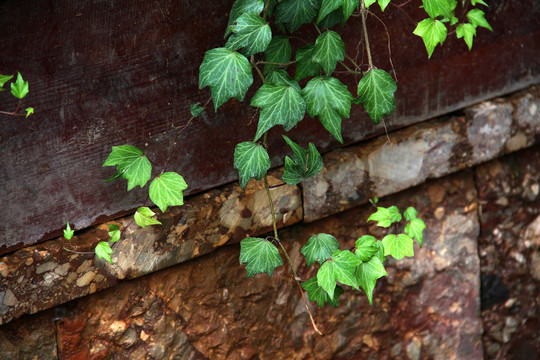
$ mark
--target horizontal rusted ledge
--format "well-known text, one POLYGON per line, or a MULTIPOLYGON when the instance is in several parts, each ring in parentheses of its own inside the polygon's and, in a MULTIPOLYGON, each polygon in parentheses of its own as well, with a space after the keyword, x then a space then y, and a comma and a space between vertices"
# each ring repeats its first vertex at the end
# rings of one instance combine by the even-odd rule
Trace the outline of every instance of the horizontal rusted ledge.
MULTIPOLYGON (((263 184, 252 180, 244 193, 237 183, 225 186, 188 199, 184 206, 172 208, 164 214, 158 214, 163 226, 144 228, 130 227, 120 242, 115 245, 112 265, 96 258, 92 248, 99 242, 107 239, 108 223, 80 232, 69 242, 60 238, 22 249, 0 258, 0 326, 26 313, 35 313, 115 285, 121 280, 137 278, 208 253, 225 244, 238 242, 246 236, 260 235, 271 231, 271 216, 263 184), (67 252, 65 247, 77 252, 67 252)), ((418 184, 429 178, 442 176, 531 145, 540 134, 540 91, 535 87, 507 98, 482 103, 466 110, 466 117, 436 119, 391 134, 391 144, 383 137, 325 155, 323 172, 315 178, 306 180, 302 202, 300 188, 284 184, 277 177, 283 170, 277 169, 269 179, 280 228, 302 221, 302 204, 305 212, 304 220, 313 221, 366 202, 371 197, 392 194, 418 184)), ((132 220, 131 216, 114 221, 123 227, 132 220)))
POLYGON ((540 88, 533 87, 505 98, 486 101, 466 109, 464 117, 442 118, 422 123, 390 134, 390 142, 384 136, 355 146, 331 152, 324 157, 324 168, 318 176, 305 180, 303 188, 304 210, 304 221, 311 222, 365 203, 375 196, 380 197, 395 193, 419 184, 430 178, 437 178, 481 163, 511 152, 531 146, 540 136, 540 88))
MULTIPOLYGON (((208 253, 225 244, 238 242, 247 236, 257 236, 272 230, 271 214, 263 182, 251 180, 244 191, 236 183, 190 198, 183 206, 171 208, 164 214, 155 209, 163 226, 149 226, 143 229, 137 226, 130 226, 119 243, 114 244, 113 265, 94 256, 93 248, 99 242, 108 239, 108 223, 80 232, 70 241, 60 238, 21 249, 0 259, 0 326, 26 313, 35 313, 115 285, 119 280, 137 278, 208 253)), ((299 187, 285 184, 272 174, 269 180, 279 228, 302 221, 302 207, 299 187)), ((134 217, 130 216, 113 221, 122 227, 131 222, 134 217)))

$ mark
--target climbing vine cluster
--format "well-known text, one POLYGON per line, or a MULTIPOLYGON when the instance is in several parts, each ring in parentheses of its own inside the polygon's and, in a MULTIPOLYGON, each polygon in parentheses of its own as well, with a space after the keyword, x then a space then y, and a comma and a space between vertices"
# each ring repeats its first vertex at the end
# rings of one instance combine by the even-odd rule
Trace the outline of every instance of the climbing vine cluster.
MULTIPOLYGON (((377 68, 372 59, 366 19, 373 14, 376 2, 383 13, 390 4, 390 0, 235 0, 224 34, 224 45, 207 51, 200 67, 199 88, 210 88, 211 98, 203 106, 199 103, 190 106, 191 118, 187 124, 200 115, 212 99, 215 110, 232 98, 243 101, 248 90, 256 83, 258 87, 249 104, 260 111, 257 128, 253 138, 237 144, 233 156, 234 168, 238 170, 240 185, 243 190, 250 179, 264 180, 273 219, 273 235, 266 237, 248 237, 241 241, 240 265, 245 263, 247 277, 262 273, 271 276, 275 268, 282 265, 284 256, 305 300, 303 289, 310 300, 321 306, 329 303, 337 308, 344 284, 358 290, 363 289, 371 303, 376 280, 388 274, 383 266, 387 256, 399 259, 414 256, 414 241, 422 247, 425 225, 411 206, 402 215, 396 206, 380 207, 366 220, 376 221, 378 226, 388 228, 393 224, 402 223, 402 232, 387 235, 379 240, 369 234, 359 237, 353 249, 340 249, 340 242, 330 234, 314 234, 301 249, 308 267, 317 266, 316 275, 309 279, 299 278, 287 252, 279 239, 274 208, 267 178, 271 164, 266 145, 268 130, 280 124, 286 133, 307 117, 319 120, 326 130, 342 143, 341 123, 344 118, 348 118, 353 104, 362 106, 373 122, 378 124, 395 109, 396 82, 388 71, 377 68), (347 52, 337 27, 351 20, 358 21, 362 27, 361 33, 368 64, 358 64, 347 52), (360 78, 354 95, 336 75, 338 66, 360 78), (313 27, 314 39, 294 48, 299 41, 291 41, 295 32, 303 26, 313 27)), ((491 28, 479 6, 488 6, 483 0, 417 0, 416 4, 424 9, 427 17, 418 23, 413 33, 422 38, 429 58, 436 46, 443 44, 450 28, 455 27, 456 36, 463 39, 470 50, 478 27, 491 28), (459 13, 462 21, 455 15, 459 4, 459 13)), ((162 170, 150 183, 147 201, 135 213, 134 222, 142 227, 160 224, 147 204, 149 198, 163 213, 170 206, 182 205, 186 183, 179 173, 162 170)), ((152 164, 141 149, 131 145, 113 146, 103 166, 116 167, 116 174, 106 181, 126 178, 128 191, 137 186, 144 187, 152 178, 152 164)), ((285 156, 283 182, 294 185, 319 173, 323 166, 322 156, 312 142, 305 148, 283 134, 284 143, 290 147, 293 157, 285 156)), ((97 256, 112 262, 110 244, 120 240, 123 230, 117 225, 109 225, 110 240, 99 243, 95 249, 97 256)), ((69 240, 74 234, 68 223, 64 234, 69 240)), ((18 80, 12 88, 25 88, 18 80)), ((6 77, 0 77, 0 86, 7 82, 6 77)), ((14 95, 20 98, 24 91, 18 90, 14 95)), ((183 129, 175 135, 172 145, 181 133, 183 129)))

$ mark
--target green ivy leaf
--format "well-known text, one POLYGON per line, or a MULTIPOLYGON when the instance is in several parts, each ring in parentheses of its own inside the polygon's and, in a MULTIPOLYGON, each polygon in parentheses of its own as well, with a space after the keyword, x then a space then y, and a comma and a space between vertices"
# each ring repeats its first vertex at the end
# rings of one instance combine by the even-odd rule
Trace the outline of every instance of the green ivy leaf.
POLYGON ((361 263, 356 269, 356 277, 359 284, 365 292, 368 298, 370 305, 372 304, 373 291, 376 284, 377 279, 387 275, 387 273, 382 262, 377 256, 372 256, 369 261, 361 263))
POLYGON ((331 258, 325 261, 319 269, 317 274, 318 284, 321 287, 329 294, 330 298, 334 298, 334 292, 336 285, 336 280, 343 284, 351 286, 356 289, 358 289, 358 284, 355 275, 355 269, 362 261, 348 250, 342 251, 336 249, 331 258))
POLYGON ((322 158, 320 154, 312 143, 309 143, 309 150, 304 149, 284 135, 282 136, 291 148, 292 148, 294 156, 294 161, 286 155, 285 160, 285 168, 283 176, 283 181, 290 185, 295 185, 307 178, 317 175, 322 170, 323 164, 322 158))
POLYGON ((471 5, 475 6, 476 4, 480 4, 485 6, 488 7, 488 4, 486 3, 482 0, 471 0, 471 5))
POLYGON ((273 272, 276 267, 283 265, 282 259, 276 246, 264 239, 249 237, 242 240, 240 244, 241 245, 240 258, 239 257, 240 264, 246 263, 246 268, 247 278, 259 273, 265 273, 271 277, 273 272))
POLYGON ((119 226, 116 224, 110 224, 108 225, 109 229, 108 234, 110 238, 110 242, 113 243, 119 241, 121 236, 121 232, 119 226))
POLYGON ((401 221, 402 217, 397 206, 393 205, 395 206, 391 206, 388 208, 390 217, 392 223, 395 223, 401 221))
MULTIPOLYGON (((396 212, 395 214, 397 208, 395 207, 387 208, 381 207, 377 207, 377 211, 368 217, 367 221, 378 221, 377 226, 382 227, 389 227, 392 223, 396 222, 395 219, 397 219, 396 212)), ((402 219, 396 220, 398 221, 402 219)), ((399 216, 399 209, 398 214, 399 216)))
POLYGON ((322 233, 311 236, 307 243, 301 248, 301 252, 306 258, 306 262, 309 268, 314 262, 318 261, 321 265, 323 262, 331 257, 335 250, 339 249, 339 244, 337 240, 334 236, 327 234, 322 233))
POLYGON ((26 117, 25 115, 26 118, 31 115, 34 114, 34 109, 33 107, 29 107, 25 109, 26 113, 26 117))
POLYGON ((473 42, 473 37, 474 37, 476 33, 476 29, 473 24, 468 23, 464 23, 466 24, 459 24, 456 28, 456 35, 458 39, 463 38, 469 49, 469 52, 472 48, 473 42))
POLYGON ((396 235, 394 234, 389 234, 383 238, 382 243, 384 247, 384 255, 390 255, 399 260, 405 256, 410 257, 414 256, 414 252, 413 245, 414 244, 413 240, 409 235, 403 234, 396 235))
POLYGON ((296 53, 296 70, 295 79, 298 80, 308 77, 315 76, 319 76, 321 72, 321 66, 317 63, 313 61, 313 53, 315 48, 315 44, 310 44, 298 49, 296 53))
POLYGON ((247 183, 252 177, 259 181, 266 173, 271 165, 268 153, 262 145, 248 141, 237 144, 235 148, 234 159, 234 168, 238 170, 239 174, 241 188, 244 189, 247 183))
POLYGON ((376 238, 370 235, 365 235, 356 240, 355 246, 356 248, 355 254, 362 262, 369 261, 369 259, 379 251, 379 247, 375 244, 377 243, 376 238))
POLYGON ((341 7, 344 18, 346 21, 354 11, 358 8, 359 4, 359 0, 323 0, 321 5, 321 9, 320 9, 318 18, 317 23, 319 23, 329 14, 333 12, 341 7))
POLYGON ((377 1, 378 0, 364 0, 365 8, 368 9, 371 5, 377 1))
POLYGON ((158 175, 151 183, 149 189, 149 196, 151 201, 158 206, 161 211, 165 212, 168 206, 178 206, 183 204, 183 190, 187 189, 188 186, 182 176, 174 172, 168 172, 158 175))
POLYGON ((494 31, 490 25, 485 18, 485 14, 484 11, 477 9, 472 9, 467 13, 467 17, 472 25, 474 25, 475 28, 479 26, 482 27, 489 29, 490 31, 494 31))
POLYGON ((417 213, 416 209, 412 207, 408 207, 405 211, 404 214, 405 220, 409 221, 417 217, 417 213))
POLYGON ((22 76, 19 71, 18 73, 16 81, 17 82, 11 83, 11 92, 13 96, 19 99, 22 99, 28 94, 29 90, 29 86, 28 82, 23 80, 22 76))
POLYGON ((276 22, 285 24, 286 27, 290 33, 295 32, 302 25, 306 23, 310 23, 317 14, 318 8, 319 10, 321 0, 283 0, 285 1, 280 1, 276 8, 276 22))
POLYGON ((10 80, 15 76, 13 75, 4 75, 0 74, 0 91, 5 91, 5 89, 3 89, 4 84, 10 80))
POLYGON ((201 107, 199 102, 196 103, 191 105, 190 108, 190 112, 192 116, 193 117, 197 117, 206 109, 203 107, 201 107))
POLYGON ((128 180, 127 190, 129 191, 138 185, 142 188, 150 180, 152 167, 150 162, 141 149, 130 145, 124 145, 120 146, 113 146, 111 152, 102 166, 117 166, 117 174, 104 181, 111 181, 121 177, 128 180))
POLYGON ((305 115, 306 103, 299 90, 299 86, 293 86, 282 84, 278 85, 265 83, 261 87, 256 93, 251 101, 251 106, 262 108, 255 137, 255 142, 267 131, 275 125, 283 125, 285 131, 289 131, 301 121, 305 115))
POLYGON ((416 35, 422 37, 428 54, 428 58, 430 58, 437 44, 441 44, 442 45, 447 35, 447 29, 445 25, 440 21, 429 18, 421 21, 412 33, 416 35))
POLYGON ((71 229, 69 222, 67 222, 66 229, 63 230, 64 237, 66 240, 70 240, 73 236, 74 234, 74 230, 71 229))
POLYGON ((375 254, 375 255, 383 264, 386 260, 386 256, 384 253, 384 247, 382 242, 381 241, 377 241, 375 244, 375 245, 378 249, 378 250, 375 254))
POLYGON ((454 16, 453 11, 456 5, 450 0, 422 0, 423 7, 427 14, 433 19, 439 16, 442 16, 446 18, 450 19, 454 16))
POLYGON ((342 9, 338 9, 331 12, 331 13, 327 15, 318 23, 319 27, 326 28, 328 29, 332 27, 337 24, 341 24, 343 27, 345 23, 345 18, 342 9))
POLYGON ((269 24, 261 17, 255 14, 245 13, 236 19, 235 24, 230 26, 233 34, 228 40, 225 46, 230 49, 233 50, 243 49, 242 53, 248 57, 257 53, 265 51, 269 44, 272 38, 272 33, 269 24))
POLYGON ((318 77, 310 80, 302 91, 302 95, 306 101, 307 107, 307 111, 310 117, 318 116, 322 124, 339 142, 343 143, 341 132, 341 123, 342 117, 347 118, 350 116, 351 103, 353 98, 346 86, 337 79, 332 77, 326 78, 318 77))
POLYGON ((358 100, 364 107, 366 111, 374 123, 378 124, 384 115, 389 115, 394 111, 395 107, 394 93, 397 89, 397 85, 392 76, 383 70, 377 69, 370 69, 362 78, 358 85, 358 100))
POLYGON ((152 210, 147 207, 139 207, 135 213, 134 215, 134 219, 137 225, 143 228, 144 228, 149 225, 161 225, 162 223, 153 217, 155 214, 152 210))
POLYGON ((110 256, 113 252, 108 242, 103 241, 99 243, 98 243, 95 248, 95 252, 99 259, 100 258, 104 259, 107 261, 112 264, 111 256, 110 256))
POLYGON ((405 227, 404 232, 405 230, 405 233, 414 238, 418 243, 421 248, 423 245, 423 231, 426 227, 424 221, 418 218, 414 218, 410 220, 410 221, 405 227))
POLYGON ((265 79, 266 83, 270 84, 291 86, 295 88, 296 90, 300 91, 301 89, 297 81, 291 79, 287 72, 282 69, 273 69, 268 74, 265 79))
POLYGON ((263 0, 236 0, 232 6, 227 27, 224 37, 225 38, 232 32, 230 27, 237 18, 243 14, 247 13, 252 14, 258 15, 262 12, 264 8, 264 4, 263 0))
POLYGON ((384 11, 390 2, 392 0, 378 0, 378 3, 381 9, 381 11, 383 11, 384 13, 384 11))
POLYGON ((308 292, 308 297, 310 301, 316 301, 319 307, 323 307, 327 302, 334 307, 339 307, 339 296, 345 292, 341 286, 337 285, 335 289, 333 298, 330 298, 327 292, 323 288, 318 285, 317 276, 315 276, 310 279, 302 283, 302 288, 308 292))
POLYGON ((326 74, 329 75, 334 71, 338 61, 340 60, 344 60, 345 52, 345 45, 340 36, 335 31, 328 30, 317 37, 314 50, 313 51, 313 61, 320 64, 323 68, 326 74))
MULTIPOLYGON (((291 46, 288 37, 282 36, 274 36, 268 46, 265 52, 265 61, 275 63, 288 63, 291 57, 291 46)), ((264 69, 264 73, 267 74, 271 70, 279 66, 280 65, 265 64, 264 69)))
POLYGON ((215 110, 218 108, 232 97, 242 101, 248 89, 253 84, 253 78, 250 64, 246 57, 239 53, 226 48, 216 48, 206 52, 202 63, 200 67, 199 84, 200 89, 209 86, 211 90, 212 98, 214 102, 215 110))

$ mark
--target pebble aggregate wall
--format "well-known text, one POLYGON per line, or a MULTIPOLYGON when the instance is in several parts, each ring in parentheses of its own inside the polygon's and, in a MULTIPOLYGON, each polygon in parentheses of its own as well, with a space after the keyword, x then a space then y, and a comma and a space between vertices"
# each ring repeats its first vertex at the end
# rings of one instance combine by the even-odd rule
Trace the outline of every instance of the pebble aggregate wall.
MULTIPOLYGON (((238 266, 238 246, 229 246, 214 252, 217 247, 238 242, 247 235, 259 235, 270 231, 270 216, 262 183, 251 181, 245 193, 235 183, 188 199, 185 205, 159 216, 164 226, 130 230, 115 250, 115 264, 111 266, 84 252, 107 236, 107 224, 78 233, 70 243, 58 239, 23 249, 0 258, 0 325, 0 358, 25 358, 25 353, 39 352, 43 358, 102 358, 126 347, 131 355, 150 354, 155 358, 167 358, 172 354, 182 354, 182 358, 247 358, 255 354, 277 357, 276 349, 289 349, 291 358, 309 358, 314 351, 321 353, 321 358, 342 358, 362 354, 384 358, 462 358, 502 357, 520 346, 540 350, 534 339, 517 346, 508 339, 520 329, 528 329, 531 339, 539 321, 531 323, 523 312, 513 317, 503 312, 516 305, 537 311, 538 285, 537 225, 529 225, 538 213, 538 172, 533 165, 538 159, 538 146, 520 154, 521 182, 490 188, 494 180, 485 174, 499 174, 498 179, 512 179, 512 165, 495 161, 475 168, 474 175, 468 170, 421 186, 392 197, 391 202, 414 203, 426 219, 429 231, 424 249, 413 259, 389 264, 388 277, 377 288, 374 306, 370 308, 364 296, 347 292, 342 301, 348 305, 339 309, 316 309, 316 317, 327 334, 324 341, 316 342, 298 294, 285 269, 278 270, 278 277, 245 279, 243 267, 238 266), (506 291, 512 295, 529 288, 529 303, 517 295, 482 311, 489 327, 483 338, 480 314, 480 273, 476 245, 479 240, 483 280, 494 274, 505 284, 523 273, 532 273, 530 283, 506 291), (527 216, 515 215, 517 225, 509 226, 516 242, 525 244, 494 256, 492 241, 502 230, 492 226, 512 214, 507 205, 516 210, 525 201, 529 204, 527 216), (490 266, 506 263, 509 255, 519 260, 522 253, 526 267, 498 275, 490 266), (206 254, 211 255, 150 275, 146 275, 206 254), (56 306, 55 310, 11 321, 24 314, 39 312, 56 306), (38 332, 33 324, 34 318, 44 325, 38 332), (86 297, 63 306, 57 306, 79 297, 86 297), (517 188, 524 192, 519 196, 510 192, 517 188), (84 296, 114 286, 98 295, 84 296), (485 210, 497 206, 496 215, 485 210), (510 194, 498 198, 500 191, 510 194), (78 252, 66 252, 64 246, 78 252), (36 340, 29 346, 32 335, 36 340)), ((382 196, 405 190, 430 178, 438 178, 533 145, 540 137, 540 90, 534 87, 509 97, 482 103, 467 109, 464 116, 432 120, 391 134, 391 144, 380 138, 324 155, 324 171, 301 188, 282 184, 276 173, 271 177, 272 195, 277 204, 282 238, 299 240, 286 242, 296 263, 300 264, 299 249, 312 232, 333 232, 344 243, 353 242, 357 236, 378 230, 364 223, 372 208, 359 206, 375 195, 382 196), (305 219, 313 224, 296 224, 305 219)), ((128 217, 115 221, 121 225, 132 220, 128 217)), ((301 263, 299 272, 306 271, 301 263)))

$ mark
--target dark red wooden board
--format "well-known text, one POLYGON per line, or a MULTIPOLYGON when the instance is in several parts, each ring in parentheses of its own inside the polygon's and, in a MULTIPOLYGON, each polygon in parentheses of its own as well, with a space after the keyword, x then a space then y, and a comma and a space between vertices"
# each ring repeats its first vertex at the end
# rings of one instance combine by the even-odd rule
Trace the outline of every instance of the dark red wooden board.
MULTIPOLYGON (((23 105, 35 107, 37 113, 27 119, 0 116, 0 195, 4 214, 0 223, 0 254, 59 235, 67 219, 78 229, 130 212, 145 201, 145 190, 137 189, 127 193, 125 181, 106 183, 100 182, 114 173, 113 169, 100 167, 113 145, 132 144, 141 147, 158 163, 164 161, 174 129, 187 123, 191 103, 207 101, 209 89, 198 91, 198 67, 207 49, 224 45, 223 35, 232 1, 138 0, 67 1, 39 0, 2 0, 0 4, 0 74, 20 72, 30 83, 30 92, 23 105)), ((492 1, 486 16, 496 31, 479 30, 472 53, 452 35, 428 62, 421 39, 411 34, 415 22, 422 19, 416 0, 403 7, 407 15, 391 5, 384 15, 375 10, 387 24, 391 39, 392 58, 398 78, 397 109, 387 123, 390 129, 401 127, 461 108, 472 103, 519 89, 540 81, 540 2, 529 1, 492 1)), ((216 112, 207 111, 179 136, 168 169, 182 173, 190 187, 185 194, 192 194, 237 179, 237 174, 232 165, 234 146, 239 142, 252 139, 256 128, 256 110, 233 100, 216 112)), ((360 106, 356 106, 342 127, 346 145, 384 132, 382 126, 373 127, 360 106)), ((311 140, 324 152, 340 145, 315 121, 306 119, 288 135, 305 146, 311 140)), ((376 67, 391 70, 385 30, 373 16, 367 21, 376 67)), ((287 152, 278 128, 271 131, 269 139, 273 165, 278 166, 287 152)), ((346 27, 336 29, 344 37, 351 56, 362 34, 359 22, 354 21, 346 27)), ((0 110, 10 110, 17 104, 4 91, 0 96, 0 110)), ((306 25, 302 37, 311 41, 316 37, 306 25)), ((344 79, 352 93, 356 92, 353 76, 344 79)))

